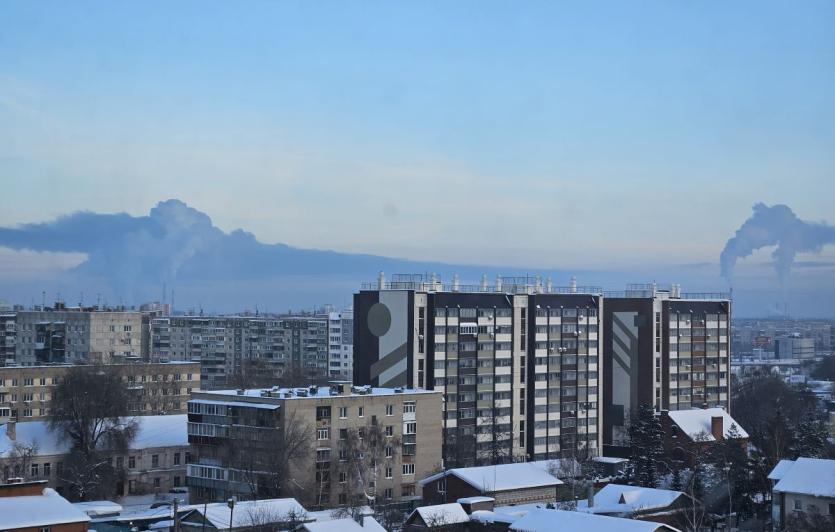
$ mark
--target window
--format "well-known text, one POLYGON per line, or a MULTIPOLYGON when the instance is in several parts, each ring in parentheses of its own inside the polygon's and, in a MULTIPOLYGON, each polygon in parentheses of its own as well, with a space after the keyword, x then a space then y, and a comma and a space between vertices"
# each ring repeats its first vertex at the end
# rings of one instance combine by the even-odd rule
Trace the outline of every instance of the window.
POLYGON ((393 435, 393 426, 386 426, 385 429, 385 435, 388 437, 392 437, 393 435))
POLYGON ((347 494, 343 493, 339 493, 341 494, 338 494, 338 504, 347 504, 347 494))
POLYGON ((358 406, 358 417, 364 417, 364 407, 360 406, 359 408, 358 406))
POLYGON ((403 404, 403 413, 414 413, 415 411, 415 402, 413 401, 405 401, 403 404))
POLYGON ((320 440, 327 440, 330 438, 329 435, 329 429, 327 428, 319 428, 321 429, 317 429, 317 439, 320 440))
MULTIPOLYGON (((176 465, 180 465, 180 453, 178 452, 173 454, 173 464, 176 465)), ((175 482, 175 485, 179 485, 179 484, 175 482)))
POLYGON ((46 384, 46 378, 41 378, 39 379, 39 383, 41 386, 45 386, 46 384))
POLYGON ((24 386, 33 386, 34 379, 30 377, 26 378, 24 378, 24 386))
POLYGON ((407 485, 403 485, 401 491, 401 495, 404 497, 411 497, 415 495, 415 485, 413 484, 409 484, 407 485))
POLYGON ((173 477, 174 481, 174 486, 179 486, 182 484, 180 483, 181 477, 179 476, 175 476, 173 477))
POLYGON ((340 472, 339 475, 339 482, 342 483, 346 483, 347 481, 347 473, 345 472, 340 472))
POLYGON ((385 457, 388 458, 392 458, 393 456, 393 449, 391 446, 387 446, 385 450, 385 457))
POLYGON ((410 422, 404 424, 404 434, 416 434, 416 422, 410 422))
POLYGON ((152 467, 155 468, 159 467, 159 455, 155 454, 153 455, 152 456, 152 467))
POLYGON ((386 488, 384 491, 384 498, 388 500, 391 500, 393 497, 393 489, 391 488, 386 488))
POLYGON ((31 476, 34 477, 38 477, 39 475, 39 464, 37 464, 33 463, 32 465, 31 463, 31 476))
POLYGON ((40 527, 39 530, 39 532, 51 532, 51 527, 40 527))
POLYGON ((829 503, 828 507, 828 511, 829 515, 834 516, 835 516, 835 503, 829 503))
POLYGON ((159 477, 155 477, 153 483, 154 487, 156 488, 160 488, 161 486, 161 480, 159 477))
POLYGON ((348 407, 339 407, 339 418, 344 419, 348 417, 348 407))
POLYGON ((331 406, 317 406, 316 409, 316 421, 329 420, 331 417, 331 406))
POLYGON ((128 467, 129 469, 133 469, 136 467, 136 463, 135 458, 134 456, 130 456, 128 462, 128 467))
POLYGON ((46 478, 47 477, 51 476, 51 463, 44 463, 43 468, 43 474, 46 478))
POLYGON ((347 440, 348 434, 348 430, 345 428, 341 428, 339 431, 339 439, 342 440, 347 440))
POLYGON ((413 464, 403 464, 402 467, 402 474, 405 475, 414 475, 415 473, 415 465, 413 464))
POLYGON ((802 500, 800 499, 794 499, 794 509, 799 511, 802 510, 802 500))
POLYGON ((392 416, 394 408, 392 404, 387 404, 386 407, 386 416, 392 416))
POLYGON ((391 479, 393 475, 393 468, 390 466, 386 466, 385 469, 385 478, 387 479, 391 479))

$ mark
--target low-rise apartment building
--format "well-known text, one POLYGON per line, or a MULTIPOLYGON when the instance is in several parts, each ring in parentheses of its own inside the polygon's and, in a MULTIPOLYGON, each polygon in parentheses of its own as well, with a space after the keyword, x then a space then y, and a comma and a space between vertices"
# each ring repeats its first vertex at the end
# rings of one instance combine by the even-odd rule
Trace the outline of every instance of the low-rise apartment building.
POLYGON ((389 502, 417 497, 416 480, 439 468, 441 461, 441 393, 431 391, 352 386, 348 383, 336 383, 331 386, 290 389, 283 388, 197 392, 190 399, 188 431, 193 460, 188 466, 188 483, 191 502, 223 500, 233 496, 243 499, 263 498, 292 495, 313 507, 345 505, 370 495, 389 502), (304 452, 290 452, 295 448, 303 448, 304 452))
POLYGON ((781 460, 767 477, 772 481, 772 514, 773 530, 799 530, 812 529, 811 524, 823 527, 826 522, 835 530, 835 460, 818 459, 801 457, 796 460, 781 460))
MULTIPOLYGON (((116 470, 124 473, 115 487, 117 495, 164 493, 175 487, 182 487, 185 483, 186 466, 189 450, 186 432, 187 417, 183 414, 137 417, 138 430, 127 451, 106 454, 116 470)), ((70 450, 70 443, 65 437, 50 430, 48 421, 31 421, 27 422, 9 422, 0 427, 0 481, 5 483, 11 480, 43 481, 60 493, 65 491, 64 463, 70 450)))
MULTIPOLYGON (((130 389, 132 396, 130 407, 132 415, 146 415, 164 413, 185 413, 190 392, 200 388, 200 364, 192 362, 147 363, 109 365, 108 368, 119 371, 130 389)), ((48 419, 54 388, 73 365, 55 366, 14 366, 0 367, 0 424, 13 418, 19 421, 30 421, 48 419)))

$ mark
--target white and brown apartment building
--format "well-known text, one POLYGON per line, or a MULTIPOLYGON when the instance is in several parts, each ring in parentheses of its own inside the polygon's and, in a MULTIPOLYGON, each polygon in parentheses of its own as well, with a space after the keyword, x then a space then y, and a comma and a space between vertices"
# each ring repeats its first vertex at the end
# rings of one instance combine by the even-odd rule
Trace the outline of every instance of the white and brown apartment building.
POLYGON ((538 277, 509 278, 499 277, 490 285, 485 275, 478 285, 462 285, 456 277, 447 285, 434 275, 396 275, 388 282, 382 272, 377 282, 366 284, 354 297, 354 383, 432 389, 443 393, 444 466, 451 467, 576 456, 580 453, 596 454, 601 445, 600 415, 602 403, 600 342, 601 288, 577 286, 574 279, 568 287, 556 287, 538 277))
MULTIPOLYGON (((166 363, 148 363, 116 364, 107 366, 119 372, 131 393, 130 409, 132 415, 146 415, 164 413, 185 413, 190 392, 200 388, 200 364, 193 362, 170 362, 166 363)), ((19 422, 47 419, 55 387, 72 366, 60 365, 56 366, 14 366, 0 367, 0 424, 14 418, 19 422)))
POLYGON ((653 406, 657 412, 683 410, 694 408, 721 407, 730 413, 730 337, 731 301, 728 293, 683 293, 679 285, 663 287, 653 283, 628 285, 626 292, 605 292, 602 350, 602 388, 604 403, 603 444, 614 448, 626 446, 628 418, 642 405, 653 406))
POLYGON ((344 382, 321 387, 212 391, 194 393, 188 405, 188 436, 193 459, 188 465, 188 483, 191 502, 225 500, 233 495, 243 500, 293 495, 308 506, 327 507, 347 504, 353 499, 371 494, 379 500, 396 501, 419 497, 416 482, 441 466, 441 393, 398 388, 358 387, 344 382), (304 458, 287 459, 286 448, 302 442, 305 448, 304 458), (283 468, 289 461, 289 471, 283 468))
MULTIPOLYGON (((186 432, 186 414, 137 417, 138 430, 127 451, 108 453, 106 449, 101 450, 116 469, 124 472, 114 488, 119 496, 164 493, 175 487, 184 487, 189 448, 186 432)), ((64 463, 70 450, 70 442, 64 437, 50 429, 48 421, 12 422, 0 426, 0 483, 23 480, 30 481, 47 481, 49 487, 61 493, 66 491, 66 480, 64 474, 64 463)))

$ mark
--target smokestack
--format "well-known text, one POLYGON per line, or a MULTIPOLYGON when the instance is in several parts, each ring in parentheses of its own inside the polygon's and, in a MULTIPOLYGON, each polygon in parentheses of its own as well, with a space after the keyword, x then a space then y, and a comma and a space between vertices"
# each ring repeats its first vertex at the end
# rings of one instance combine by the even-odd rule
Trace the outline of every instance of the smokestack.
POLYGON ((594 487, 591 483, 588 487, 588 508, 593 508, 594 506, 594 487))
POLYGON ((546 292, 548 293, 552 293, 553 291, 553 281, 550 275, 547 277, 546 284, 546 292))
POLYGON ((711 433, 714 439, 718 441, 724 439, 723 420, 723 416, 711 416, 711 433))
POLYGON ((15 442, 16 440, 16 418, 11 418, 6 425, 6 434, 10 441, 15 442))
POLYGON ((819 253, 824 245, 835 243, 835 227, 825 223, 815 223, 802 220, 786 205, 775 205, 770 207, 762 203, 756 203, 753 208, 753 213, 727 242, 720 256, 720 264, 723 277, 730 280, 737 260, 747 257, 760 248, 771 246, 777 246, 772 255, 775 270, 781 283, 787 282, 796 254, 804 252, 819 253))

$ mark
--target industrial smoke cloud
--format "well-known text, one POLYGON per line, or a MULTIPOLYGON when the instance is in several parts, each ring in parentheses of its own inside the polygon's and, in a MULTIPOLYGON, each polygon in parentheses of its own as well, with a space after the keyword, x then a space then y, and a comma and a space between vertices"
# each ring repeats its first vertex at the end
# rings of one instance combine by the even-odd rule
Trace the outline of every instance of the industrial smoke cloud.
POLYGON ((730 279, 737 260, 748 256, 758 249, 769 246, 776 246, 772 254, 775 269, 782 284, 787 281, 795 258, 798 253, 807 252, 819 253, 825 244, 835 243, 835 227, 824 223, 815 223, 802 220, 786 205, 769 206, 758 202, 753 208, 753 215, 737 230, 735 235, 727 242, 720 256, 721 271, 725 278, 730 279))

